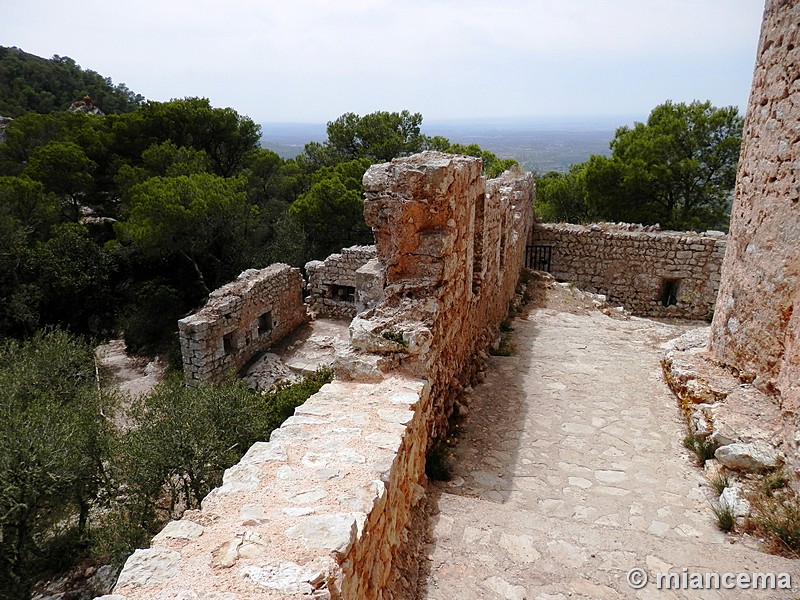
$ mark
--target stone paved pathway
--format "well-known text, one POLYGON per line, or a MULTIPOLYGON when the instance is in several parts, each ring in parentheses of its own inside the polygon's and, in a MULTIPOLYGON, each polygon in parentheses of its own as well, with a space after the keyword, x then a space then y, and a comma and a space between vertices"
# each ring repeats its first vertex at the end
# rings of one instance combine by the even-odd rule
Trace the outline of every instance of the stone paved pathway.
POLYGON ((433 517, 427 592, 428 600, 475 599, 549 600, 553 599, 800 598, 800 562, 763 554, 739 540, 733 543, 716 528, 709 501, 714 494, 682 445, 684 431, 675 400, 661 378, 659 346, 686 329, 642 319, 613 319, 595 310, 574 314, 541 307, 514 322, 517 356, 491 358, 486 381, 471 394, 470 411, 456 449, 455 480, 430 486, 440 512, 433 517), (659 590, 652 580, 657 572, 684 572, 698 572, 791 572, 795 591, 659 590), (646 569, 652 581, 641 590, 632 589, 625 580, 628 570, 637 567, 646 569))

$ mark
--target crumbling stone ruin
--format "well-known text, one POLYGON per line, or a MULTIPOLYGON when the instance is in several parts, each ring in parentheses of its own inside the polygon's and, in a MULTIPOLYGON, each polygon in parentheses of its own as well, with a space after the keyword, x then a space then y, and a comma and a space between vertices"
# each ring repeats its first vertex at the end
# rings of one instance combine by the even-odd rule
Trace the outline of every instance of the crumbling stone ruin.
POLYGON ((581 290, 606 295, 609 301, 622 304, 631 313, 642 316, 705 319, 712 316, 720 281, 721 266, 726 246, 726 236, 721 232, 707 232, 703 234, 688 232, 662 231, 655 227, 627 224, 602 223, 589 225, 555 224, 536 224, 532 230, 528 264, 534 268, 549 271, 556 279, 575 283, 581 290))
POLYGON ((185 377, 188 385, 196 385, 201 381, 221 379, 227 371, 237 371, 256 355, 264 351, 307 320, 306 308, 303 302, 304 280, 298 269, 282 264, 275 264, 263 270, 246 270, 234 281, 211 293, 205 306, 198 312, 178 322, 185 377))
MULTIPOLYGON (((377 264, 367 278, 385 281, 380 302, 358 315, 351 324, 351 348, 336 360, 337 379, 312 396, 265 442, 256 443, 237 464, 226 471, 222 486, 209 493, 199 511, 189 511, 155 537, 150 548, 131 555, 109 600, 188 598, 264 599, 285 597, 370 599, 402 597, 402 582, 395 579, 413 510, 423 497, 425 457, 436 437, 444 432, 458 392, 476 380, 482 352, 493 339, 515 296, 532 217, 533 181, 530 174, 506 174, 497 180, 483 180, 480 159, 428 152, 371 167, 365 175, 365 217, 376 237, 377 264)), ((225 297, 240 297, 244 307, 249 294, 232 294, 212 300, 208 320, 192 319, 181 327, 199 332, 214 329, 216 342, 203 346, 219 348, 219 335, 225 336, 225 297)), ((240 311, 245 331, 257 332, 260 307, 240 311)))
POLYGON ((312 314, 318 317, 353 318, 357 313, 374 306, 382 299, 383 282, 383 272, 377 259, 375 246, 354 246, 342 249, 341 253, 334 254, 321 261, 309 261, 305 266, 308 279, 309 296, 307 301, 312 314))

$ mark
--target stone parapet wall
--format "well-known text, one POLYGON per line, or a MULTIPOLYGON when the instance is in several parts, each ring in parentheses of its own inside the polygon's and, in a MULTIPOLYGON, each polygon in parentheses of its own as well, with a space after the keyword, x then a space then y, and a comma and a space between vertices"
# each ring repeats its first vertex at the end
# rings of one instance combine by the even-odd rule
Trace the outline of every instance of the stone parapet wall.
POLYGON ((619 303, 632 313, 643 316, 703 319, 712 314, 720 282, 720 272, 726 246, 726 236, 719 232, 696 233, 666 231, 635 225, 605 223, 589 225, 551 224, 535 224, 531 236, 531 244, 551 247, 550 272, 559 280, 573 282, 583 290, 606 295, 610 301, 619 303))
POLYGON ((127 561, 114 590, 114 600, 171 600, 178 598, 233 600, 372 598, 355 591, 354 572, 369 560, 375 580, 387 581, 392 562, 387 552, 401 540, 404 523, 395 517, 407 513, 407 503, 420 498, 423 490, 407 471, 424 465, 425 438, 412 423, 429 392, 424 381, 392 375, 377 383, 333 381, 313 396, 266 441, 254 444, 238 464, 225 471, 223 485, 206 496, 199 511, 187 511, 181 520, 172 522, 153 539, 150 549, 139 550, 127 561))
POLYGON ((767 0, 752 88, 747 110, 730 227, 730 242, 722 272, 722 281, 711 332, 710 349, 717 359, 736 368, 745 378, 754 379, 758 388, 770 394, 781 393, 785 409, 800 413, 800 85, 800 1, 767 0))
MULTIPOLYGON (((383 282, 380 277, 374 278, 365 277, 363 267, 376 258, 376 246, 354 246, 342 249, 341 253, 332 254, 323 261, 309 261, 305 266, 308 279, 309 294, 307 301, 311 313, 316 317, 352 318, 360 311, 375 305, 380 299, 383 282)), ((367 272, 374 270, 367 268, 367 272)))
POLYGON ((486 183, 481 177, 481 160, 430 152, 371 167, 365 176, 365 216, 376 235, 379 265, 371 275, 386 278, 382 301, 352 321, 350 351, 336 360, 337 379, 314 395, 265 442, 256 443, 239 463, 226 471, 222 485, 205 498, 200 511, 189 511, 182 520, 171 523, 154 539, 151 549, 138 551, 126 563, 111 600, 160 600, 183 598, 226 600, 297 598, 360 600, 408 598, 398 573, 415 507, 424 496, 425 458, 436 437, 447 431, 447 418, 461 389, 473 381, 480 363, 479 354, 494 337, 515 294, 532 215, 533 183, 531 175, 506 176, 486 183))
POLYGON ((282 264, 275 264, 261 270, 246 270, 234 281, 211 293, 204 307, 194 314, 178 321, 186 382, 191 385, 208 380, 218 380, 231 370, 237 371, 258 353, 262 352, 308 319, 302 295, 305 282, 298 269, 282 264))

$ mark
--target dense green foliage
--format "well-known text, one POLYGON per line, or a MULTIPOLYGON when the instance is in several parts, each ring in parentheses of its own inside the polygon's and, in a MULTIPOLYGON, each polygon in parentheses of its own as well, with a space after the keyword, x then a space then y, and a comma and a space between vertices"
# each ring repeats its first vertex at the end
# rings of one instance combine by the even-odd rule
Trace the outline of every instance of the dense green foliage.
POLYGON ((491 152, 484 150, 476 144, 465 145, 457 143, 451 143, 448 139, 441 136, 434 136, 426 140, 425 149, 432 150, 481 158, 483 165, 483 174, 488 178, 494 178, 499 176, 505 171, 518 166, 518 162, 513 159, 501 159, 491 152))
POLYGON ((735 107, 715 108, 709 102, 677 103, 668 102, 655 108, 645 123, 638 123, 632 128, 620 127, 611 143, 612 157, 593 156, 585 163, 573 166, 568 174, 548 173, 537 181, 537 207, 543 220, 582 222, 601 220, 634 222, 646 224, 658 223, 669 229, 726 229, 742 133, 743 121, 735 107))
POLYGON ((362 158, 339 163, 334 166, 320 168, 311 177, 311 187, 305 192, 299 195, 289 208, 289 213, 297 222, 301 223, 310 241, 313 255, 322 258, 353 244, 369 244, 373 242, 372 234, 363 219, 363 195, 362 178, 370 164, 369 159, 362 158))
POLYGON ((89 511, 101 484, 111 429, 101 415, 108 399, 95 388, 92 350, 87 344, 58 331, 37 334, 25 342, 8 341, 0 347, 0 535, 0 598, 17 599, 29 597, 30 587, 38 575, 70 557, 58 556, 65 546, 77 549, 85 547, 89 532, 89 511))
POLYGON ((298 267, 351 245, 373 243, 372 233, 363 220, 363 174, 371 164, 430 148, 482 157, 487 174, 494 175, 513 164, 475 146, 463 146, 421 134, 422 117, 419 113, 378 111, 361 117, 350 112, 329 123, 325 143, 309 143, 302 154, 290 161, 259 147, 260 126, 231 108, 215 108, 203 97, 150 103, 66 58, 40 59, 13 48, 0 48, 0 97, 14 105, 4 112, 15 117, 6 127, 0 153, 0 335, 23 338, 48 325, 60 325, 76 333, 104 336, 122 328, 131 350, 152 354, 175 344, 176 320, 202 303, 210 291, 232 280, 243 270, 282 261, 298 267), (65 111, 69 104, 88 93, 107 116, 65 111))
POLYGON ((512 159, 502 159, 474 144, 467 146, 452 143, 442 136, 429 137, 421 133, 422 117, 421 113, 379 111, 362 117, 353 113, 347 113, 327 125, 327 140, 323 143, 312 142, 306 145, 304 153, 297 158, 298 165, 308 173, 307 187, 298 194, 290 209, 290 214, 306 231, 308 252, 317 259, 350 245, 372 243, 372 235, 363 220, 363 188, 361 180, 365 171, 371 164, 388 161, 395 157, 406 156, 425 150, 433 150, 482 158, 484 174, 488 177, 495 177, 518 163, 512 159))
POLYGON ((32 584, 52 570, 63 569, 93 551, 103 560, 119 561, 146 542, 168 520, 188 508, 196 508, 207 493, 220 484, 224 469, 234 464, 255 441, 263 440, 331 377, 323 370, 295 385, 283 385, 263 395, 234 380, 187 389, 176 375, 145 396, 124 402, 97 387, 92 349, 86 342, 57 329, 38 333, 25 342, 8 341, 0 346, 0 564, 0 600, 29 598, 32 584), (116 423, 125 422, 126 428, 120 431, 110 419, 116 413, 116 423))
POLYGON ((305 145, 305 155, 315 167, 331 166, 340 163, 366 158, 370 163, 385 162, 397 157, 413 154, 422 150, 427 138, 419 132, 423 116, 419 113, 412 114, 407 111, 392 113, 379 111, 361 117, 353 113, 346 113, 327 125, 328 140, 322 144, 314 142, 305 145))
POLYGON ((51 59, 44 59, 25 52, 15 47, 0 47, 0 115, 16 117, 28 112, 45 114, 65 110, 76 100, 87 95, 93 99, 93 103, 107 114, 128 112, 135 109, 145 98, 130 91, 124 84, 114 85, 110 78, 105 78, 93 71, 81 69, 71 58, 55 56, 51 59))

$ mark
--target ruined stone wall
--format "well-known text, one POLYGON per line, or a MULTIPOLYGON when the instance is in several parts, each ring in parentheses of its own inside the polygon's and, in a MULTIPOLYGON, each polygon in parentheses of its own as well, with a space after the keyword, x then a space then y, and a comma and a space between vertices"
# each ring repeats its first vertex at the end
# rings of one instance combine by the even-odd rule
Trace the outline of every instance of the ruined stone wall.
POLYGON ((150 549, 139 551, 126 562, 112 600, 196 598, 235 600, 296 598, 362 600, 407 598, 396 578, 398 563, 406 558, 403 551, 413 509, 423 496, 425 457, 434 436, 446 431, 449 410, 463 385, 471 382, 479 363, 477 356, 494 337, 515 293, 531 216, 533 185, 530 174, 484 182, 479 159, 425 153, 372 167, 365 176, 365 216, 376 235, 378 258, 386 283, 383 300, 351 323, 352 349, 336 361, 337 379, 312 397, 265 442, 256 443, 239 463, 226 471, 222 486, 211 492, 199 511, 191 511, 157 535, 150 549))
POLYGON ((632 313, 644 316, 706 319, 713 311, 720 281, 720 273, 726 245, 725 234, 708 232, 701 235, 684 232, 663 231, 643 226, 605 223, 592 225, 536 224, 531 235, 531 244, 551 247, 550 272, 559 280, 573 282, 583 290, 606 295, 610 301, 619 303, 632 313))
POLYGON ((756 386, 767 392, 781 391, 785 408, 797 412, 800 405, 800 1, 768 0, 766 4, 753 83, 747 111, 730 227, 730 243, 723 267, 721 286, 712 327, 710 348, 718 359, 737 368, 744 375, 755 378, 756 386))
POLYGON ((178 321, 186 382, 191 386, 206 380, 218 380, 231 370, 237 371, 258 353, 265 350, 305 321, 307 317, 302 295, 305 282, 298 269, 280 263, 261 270, 246 270, 234 281, 211 293, 204 307, 194 314, 178 321))
POLYGON ((385 300, 374 309, 358 315, 351 325, 351 343, 360 353, 337 362, 336 368, 355 377, 369 378, 369 367, 414 375, 426 381, 394 466, 399 477, 390 479, 385 498, 394 510, 370 513, 365 530, 380 533, 354 546, 347 559, 352 566, 344 580, 344 598, 380 598, 390 581, 393 561, 397 560, 424 474, 425 456, 435 438, 446 433, 453 404, 463 387, 474 382, 478 354, 492 341, 516 291, 528 230, 532 223, 533 181, 531 175, 510 175, 486 182, 481 176, 480 160, 430 152, 382 165, 374 165, 365 175, 365 218, 375 234, 379 258, 386 270, 385 300))
POLYGON ((359 312, 374 305, 380 300, 383 283, 379 268, 376 270, 376 246, 353 246, 342 249, 341 253, 332 254, 323 261, 309 261, 305 266, 308 279, 309 294, 307 301, 310 311, 317 317, 352 318, 359 312), (370 273, 379 275, 370 277, 370 273))

